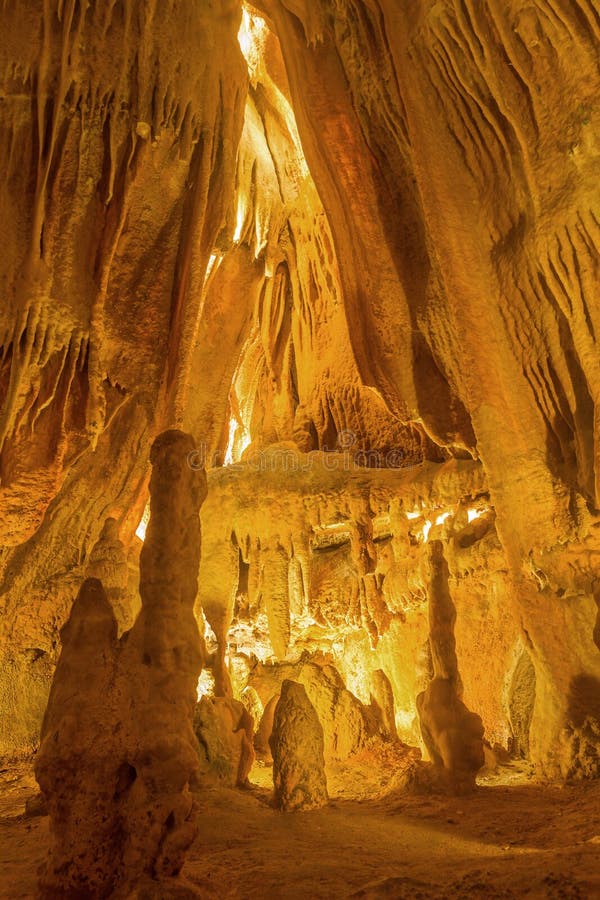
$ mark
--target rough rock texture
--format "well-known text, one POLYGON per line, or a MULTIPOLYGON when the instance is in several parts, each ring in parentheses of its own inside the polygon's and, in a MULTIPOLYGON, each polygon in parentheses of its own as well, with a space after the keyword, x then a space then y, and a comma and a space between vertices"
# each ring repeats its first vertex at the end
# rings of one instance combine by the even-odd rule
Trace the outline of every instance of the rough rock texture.
POLYGON ((86 578, 96 578, 101 581, 118 623, 120 633, 133 625, 140 606, 139 596, 137 596, 137 584, 135 591, 130 589, 131 574, 138 574, 133 567, 131 572, 124 546, 119 537, 117 520, 109 518, 105 523, 98 540, 91 552, 86 572, 86 578))
POLYGON ((273 731, 273 725, 276 708, 279 700, 280 694, 278 693, 271 696, 264 707, 264 711, 259 723, 254 740, 254 747, 258 757, 268 764, 272 764, 273 760, 269 741, 273 731))
POLYGON ((599 25, 594 6, 582 0, 527 5, 519 1, 422 0, 409 6, 390 0, 260 1, 279 38, 293 107, 306 160, 330 223, 354 354, 364 383, 375 388, 402 422, 417 422, 447 453, 476 455, 483 463, 510 579, 508 597, 514 618, 530 640, 537 687, 532 723, 531 753, 547 774, 577 775, 594 764, 586 755, 597 714, 595 700, 600 672, 594 591, 598 554, 598 308, 594 300, 600 220, 594 174, 599 154, 594 100, 600 79, 596 59, 599 25))
POLYGON ((270 744, 273 756, 274 802, 277 807, 286 811, 314 809, 324 805, 328 800, 325 770, 323 730, 316 712, 309 699, 303 686, 287 678, 283 683, 280 698, 276 707, 270 744))
POLYGON ((324 735, 324 752, 327 763, 337 760, 343 760, 364 746, 367 737, 375 732, 382 717, 370 716, 370 709, 364 706, 346 687, 340 674, 330 660, 313 660, 306 658, 293 665, 283 663, 272 666, 256 666, 250 677, 251 685, 255 688, 261 699, 265 698, 265 711, 259 729, 258 748, 264 747, 264 737, 270 735, 268 731, 270 706, 279 695, 285 681, 290 680, 302 685, 320 721, 324 735))
POLYGON ((251 686, 247 686, 240 692, 240 699, 250 716, 251 716, 254 730, 257 729, 264 713, 264 707, 257 692, 251 686))
POLYGON ((220 781, 230 786, 242 786, 247 784, 249 773, 255 758, 253 746, 254 731, 252 718, 242 703, 225 697, 205 697, 201 698, 194 715, 194 730, 200 746, 200 776, 212 774, 220 781))
MULTIPOLYGON (((454 630, 456 611, 448 588, 448 568, 443 552, 443 543, 433 539, 428 548, 430 570, 429 589, 429 644, 431 655, 433 678, 425 691, 417 696, 416 702, 424 741, 434 766, 443 770, 443 779, 449 789, 464 792, 474 788, 477 772, 484 766, 483 725, 480 717, 467 709, 461 698, 463 693, 458 668, 454 630)), ((436 780, 439 784, 442 779, 437 776, 436 780)))
POLYGON ((100 581, 90 578, 84 582, 61 634, 62 647, 43 724, 36 774, 51 817, 52 848, 42 888, 49 897, 100 897, 116 890, 134 889, 140 878, 161 879, 178 874, 196 831, 196 805, 189 788, 199 769, 198 747, 192 726, 196 687, 202 664, 202 646, 192 610, 196 593, 200 546, 199 509, 207 491, 204 473, 189 468, 186 455, 195 447, 190 437, 178 431, 166 431, 152 446, 151 513, 140 561, 141 611, 132 629, 117 639, 117 620, 100 581))
MULTIPOLYGON (((235 687, 240 694, 247 683, 257 689, 264 705, 279 691, 283 677, 304 683, 325 730, 326 760, 338 758, 359 748, 373 729, 381 728, 384 707, 393 698, 395 722, 388 722, 407 743, 422 743, 415 699, 433 677, 429 647, 428 599, 432 573, 429 557, 430 541, 442 540, 448 561, 449 585, 457 612, 454 630, 466 704, 482 716, 490 741, 506 748, 514 738, 511 715, 517 663, 525 648, 508 610, 506 565, 495 529, 481 466, 468 460, 404 469, 367 469, 356 464, 351 454, 304 456, 286 446, 263 453, 259 457, 209 473, 210 492, 202 511, 204 542, 199 598, 215 633, 225 631, 231 664, 240 665, 235 687), (288 598, 286 604, 290 637, 286 656, 282 660, 271 641, 271 554, 262 552, 276 543, 285 548, 288 562, 288 598), (373 678, 389 680, 393 696, 379 705, 376 718, 368 715, 373 693, 373 678), (216 583, 222 596, 234 597, 215 620, 215 595, 205 588, 216 583), (486 657, 486 679, 481 678, 481 657, 486 657), (229 554, 234 534, 237 559, 229 554), (231 570, 216 564, 227 557, 231 570), (229 588, 223 584, 224 573, 231 579, 229 588)), ((282 577, 278 578, 275 602, 280 604, 282 577)))
MULTIPOLYGON (((420 716, 423 738, 434 767, 430 782, 433 788, 441 788, 458 793, 467 792, 475 788, 477 773, 485 764, 484 748, 482 740, 484 731, 480 717, 469 711, 459 697, 454 684, 448 679, 435 677, 425 692, 417 696, 417 708, 420 716)), ((427 775, 423 781, 429 782, 427 775)))
POLYGON ((381 721, 382 733, 386 736, 392 738, 397 737, 397 732, 395 718, 394 698, 392 686, 388 677, 382 669, 377 669, 372 673, 370 686, 371 706, 374 706, 378 717, 381 721))
POLYGON ((216 638, 214 674, 220 696, 234 694, 228 654, 294 660, 303 651, 329 653, 351 691, 368 704, 371 673, 381 668, 392 685, 398 734, 418 741, 415 698, 430 681, 427 540, 442 539, 457 618, 454 631, 466 706, 481 716, 490 742, 530 755, 545 776, 575 778, 599 774, 600 616, 599 310, 596 300, 600 234, 597 182, 600 22, 591 0, 257 0, 250 9, 236 0, 195 3, 121 0, 110 4, 5 0, 0 11, 0 138, 0 291, 0 754, 31 751, 57 653, 57 637, 107 518, 114 518, 130 570, 139 546, 133 535, 146 501, 147 448, 160 429, 181 424, 198 439, 198 464, 227 464, 216 472, 200 603, 216 638), (250 460, 265 461, 286 447, 305 471, 248 477, 250 460), (340 455, 345 460, 335 479, 328 468, 340 455))
POLYGON ((11 0, 0 8, 1 28, 6 37, 0 48, 0 233, 3 248, 0 273, 0 753, 24 752, 35 742, 58 650, 58 634, 86 572, 86 563, 108 517, 115 517, 126 551, 135 546, 134 533, 147 497, 148 453, 154 436, 177 421, 190 378, 190 356, 202 301, 203 281, 214 243, 232 218, 236 151, 242 128, 247 71, 236 37, 242 11, 235 0, 194 4, 173 0, 159 10, 154 0, 98 4, 11 0))

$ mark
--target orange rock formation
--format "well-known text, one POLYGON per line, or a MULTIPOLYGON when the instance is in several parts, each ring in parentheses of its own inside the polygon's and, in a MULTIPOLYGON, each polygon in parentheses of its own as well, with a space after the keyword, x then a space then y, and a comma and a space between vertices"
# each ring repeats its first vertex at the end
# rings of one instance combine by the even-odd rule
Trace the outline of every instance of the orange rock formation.
POLYGON ((399 783, 473 790, 481 764, 513 757, 531 762, 537 777, 563 783, 600 775, 600 330, 599 70, 600 16, 592 0, 166 0, 110 0, 5 0, 0 9, 0 403, 0 757, 27 760, 37 751, 49 696, 37 771, 53 817, 63 800, 57 770, 76 753, 101 753, 75 725, 86 714, 96 730, 105 711, 72 699, 68 679, 81 680, 94 698, 113 690, 102 667, 134 653, 132 641, 152 607, 159 619, 148 655, 180 654, 182 709, 205 661, 197 691, 200 705, 172 737, 199 752, 191 722, 202 742, 198 784, 246 783, 254 755, 268 764, 271 732, 287 733, 278 701, 284 683, 300 684, 324 731, 324 779, 335 786, 342 764, 397 758, 399 783), (168 429, 183 429, 172 474, 180 488, 207 473, 208 495, 202 509, 202 559, 196 592, 197 504, 166 487, 161 506, 177 509, 157 537, 155 513, 148 522, 150 447, 168 429), (190 611, 181 621, 168 604, 181 577, 190 611), (416 765, 417 747, 436 771, 416 765), (48 734, 64 735, 52 750, 48 734))

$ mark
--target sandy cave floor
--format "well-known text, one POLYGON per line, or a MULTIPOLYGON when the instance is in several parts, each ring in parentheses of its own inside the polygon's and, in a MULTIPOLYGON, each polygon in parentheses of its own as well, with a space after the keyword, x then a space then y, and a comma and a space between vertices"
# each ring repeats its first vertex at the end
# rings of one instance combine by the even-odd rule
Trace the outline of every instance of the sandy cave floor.
MULTIPOLYGON (((247 790, 210 788, 201 797, 201 829, 183 872, 209 898, 369 898, 560 898, 600 899, 600 782, 560 787, 543 786, 530 781, 522 769, 508 766, 485 778, 475 794, 460 798, 418 797, 392 793, 380 799, 347 799, 339 795, 323 810, 283 815, 269 807, 268 770, 255 766, 253 787, 247 790)), ((25 802, 37 792, 31 769, 23 765, 0 772, 0 898, 35 898, 38 870, 44 860, 48 843, 48 818, 24 816, 25 802)))

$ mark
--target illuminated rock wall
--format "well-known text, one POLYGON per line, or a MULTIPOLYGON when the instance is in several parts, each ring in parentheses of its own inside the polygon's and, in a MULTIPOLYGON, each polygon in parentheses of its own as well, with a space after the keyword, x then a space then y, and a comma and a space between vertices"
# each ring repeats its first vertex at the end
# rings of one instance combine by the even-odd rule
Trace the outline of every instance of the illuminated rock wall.
POLYGON ((189 358, 200 310, 204 275, 214 243, 232 215, 236 152, 242 125, 248 73, 236 38, 241 15, 238 3, 194 4, 172 0, 159 8, 154 1, 93 4, 12 0, 0 9, 3 40, 0 49, 0 233, 3 246, 0 276, 0 754, 30 749, 35 744, 58 646, 58 631, 86 573, 88 557, 108 517, 114 518, 127 552, 146 500, 149 448, 158 431, 177 422, 189 379, 189 358))
POLYGON ((2 754, 33 747, 57 648, 57 637, 107 519, 114 519, 124 555, 113 590, 125 607, 140 547, 134 536, 146 499, 148 446, 161 428, 181 424, 194 435, 205 462, 232 464, 283 442, 295 452, 362 451, 369 473, 331 477, 324 455, 312 475, 249 476, 234 469, 214 472, 202 606, 216 636, 216 691, 227 696, 236 688, 226 660, 227 644, 251 633, 279 658, 323 645, 357 694, 380 669, 392 683, 399 733, 416 741, 415 699, 430 679, 424 544, 442 535, 456 617, 455 641, 466 706, 482 717, 489 740, 530 754, 549 775, 597 775, 600 681, 598 459, 598 232, 598 17, 588 0, 402 0, 259 0, 250 11, 234 0, 205 4, 122 2, 101 8, 11 0, 2 6, 2 74, 0 212, 4 252, 1 265, 0 569, 2 754), (251 628, 240 638, 240 596, 251 628), (423 486, 404 503, 407 483, 423 486))
POLYGON ((549 773, 581 774, 596 770, 595 755, 600 667, 595 583, 598 554, 598 306, 595 300, 600 213, 595 182, 598 148, 594 101, 600 75, 595 61, 600 23, 591 5, 581 0, 524 5, 520 0, 481 2, 319 2, 264 0, 260 4, 279 38, 293 107, 305 157, 330 223, 354 354, 363 383, 373 386, 402 421, 418 425, 451 454, 475 454, 483 464, 510 578, 506 602, 531 652, 537 679, 531 750, 549 773))
MULTIPOLYGON (((335 711, 344 686, 314 670, 327 664, 338 669, 348 687, 366 706, 372 702, 373 680, 384 674, 392 686, 397 733, 407 743, 422 743, 415 698, 428 686, 434 671, 429 644, 428 596, 431 582, 430 542, 442 541, 448 567, 448 586, 456 611, 454 631, 464 702, 483 718, 488 742, 515 750, 511 706, 513 673, 522 655, 528 658, 519 627, 510 615, 510 584, 481 465, 471 461, 451 461, 397 470, 367 469, 356 464, 352 454, 303 454, 282 445, 210 474, 208 498, 202 512, 204 540, 198 599, 210 628, 216 667, 229 656, 225 669, 228 688, 240 695, 247 684, 257 690, 264 708, 279 692, 284 677, 303 683, 323 720, 328 758, 344 741, 356 749, 369 730, 368 722, 344 726, 340 720, 362 718, 363 712, 335 711), (486 677, 482 679, 482 659, 486 659, 486 677)), ((535 694, 531 689, 522 702, 531 714, 535 694)))

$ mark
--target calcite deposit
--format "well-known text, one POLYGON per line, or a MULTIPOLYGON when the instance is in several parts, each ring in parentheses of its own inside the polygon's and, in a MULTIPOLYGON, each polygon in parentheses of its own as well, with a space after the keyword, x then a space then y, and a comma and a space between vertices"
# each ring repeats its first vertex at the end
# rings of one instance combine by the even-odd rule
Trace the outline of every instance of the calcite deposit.
POLYGON ((5 0, 0 5, 0 698, 0 758, 4 765, 35 763, 53 821, 54 849, 46 883, 115 885, 176 871, 195 830, 192 791, 272 790, 271 746, 283 684, 299 684, 320 724, 329 788, 345 798, 356 780, 342 771, 373 771, 377 791, 402 783, 463 794, 508 761, 544 783, 585 782, 600 775, 600 378, 599 13, 593 0, 114 0, 5 0), (157 791, 152 767, 157 759, 169 770, 157 791), (198 517, 206 470, 208 496, 202 508, 202 555, 198 517), (172 850, 160 850, 162 827, 175 838, 172 850), (151 825, 134 817, 149 804, 151 825), (83 707, 70 688, 85 686, 83 707))
POLYGON ((247 784, 250 771, 255 758, 253 745, 254 733, 254 721, 242 703, 226 697, 213 697, 203 696, 198 704, 194 718, 194 730, 200 746, 200 775, 211 775, 219 781, 231 786, 243 786, 247 784))
POLYGON ((281 694, 275 710, 273 729, 270 741, 273 756, 274 800, 276 806, 286 811, 294 811, 314 809, 325 804, 328 798, 324 759, 324 745, 323 728, 303 686, 286 678, 282 685, 281 694))
POLYGON ((449 787, 460 792, 474 788, 477 772, 483 767, 485 760, 482 738, 485 731, 480 717, 467 709, 462 700, 462 686, 458 669, 454 631, 456 612, 448 587, 448 567, 444 557, 442 541, 432 539, 428 548, 429 576, 429 646, 431 654, 433 677, 425 691, 417 696, 416 701, 423 739, 435 768, 441 768, 449 787))
POLYGON ((205 494, 205 474, 188 468, 186 455, 195 448, 192 439, 179 431, 166 431, 153 443, 150 518, 140 562, 141 611, 132 629, 117 639, 117 619, 100 580, 90 577, 83 583, 61 635, 62 647, 41 732, 41 746, 36 761, 36 774, 50 815, 52 842, 47 869, 42 884, 45 897, 105 897, 116 891, 133 890, 140 880, 167 881, 156 893, 169 896, 168 878, 178 874, 196 831, 196 805, 189 787, 198 777, 199 755, 192 724, 196 687, 202 663, 201 640, 192 610, 197 588, 200 531, 198 513, 205 494))

